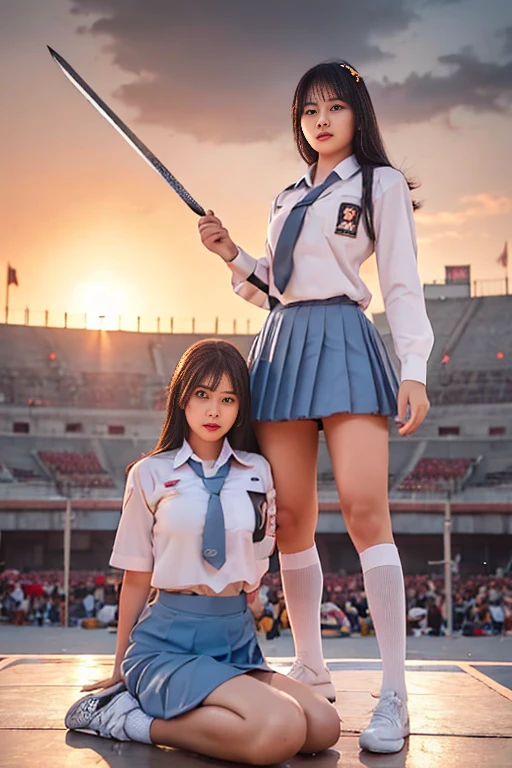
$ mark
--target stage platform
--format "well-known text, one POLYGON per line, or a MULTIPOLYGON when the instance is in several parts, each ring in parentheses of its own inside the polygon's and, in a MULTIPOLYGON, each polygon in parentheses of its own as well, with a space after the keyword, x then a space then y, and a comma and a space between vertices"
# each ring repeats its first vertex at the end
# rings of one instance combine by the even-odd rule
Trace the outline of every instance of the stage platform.
MULTIPOLYGON (((358 750, 357 734, 367 725, 380 683, 380 663, 373 660, 329 660, 337 691, 337 707, 343 722, 343 733, 335 749, 314 757, 297 757, 287 763, 287 768, 350 768, 361 765, 378 768, 512 768, 512 663, 501 662, 407 661, 407 668, 412 734, 402 752, 392 756, 372 755, 358 750)), ((187 753, 133 743, 122 743, 65 731, 63 720, 65 711, 80 695, 80 686, 109 676, 112 665, 112 656, 26 655, 0 657, 0 768, 7 768, 150 768, 202 768, 229 765, 187 753)), ((290 659, 270 659, 275 670, 286 672, 290 659)))

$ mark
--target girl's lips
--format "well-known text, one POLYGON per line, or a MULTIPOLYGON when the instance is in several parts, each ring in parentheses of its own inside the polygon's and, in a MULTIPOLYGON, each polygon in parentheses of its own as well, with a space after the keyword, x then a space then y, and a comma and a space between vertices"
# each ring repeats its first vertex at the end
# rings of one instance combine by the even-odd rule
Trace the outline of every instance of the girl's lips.
POLYGON ((205 424, 204 426, 208 431, 212 431, 212 432, 217 430, 220 429, 220 425, 214 424, 205 424))
POLYGON ((332 134, 326 133, 324 133, 317 136, 317 140, 323 141, 328 139, 332 137, 332 134))

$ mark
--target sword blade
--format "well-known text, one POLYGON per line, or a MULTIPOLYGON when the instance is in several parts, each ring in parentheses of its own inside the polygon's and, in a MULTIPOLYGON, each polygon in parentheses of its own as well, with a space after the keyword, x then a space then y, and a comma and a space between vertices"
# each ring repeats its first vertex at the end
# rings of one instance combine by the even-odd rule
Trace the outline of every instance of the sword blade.
POLYGON ((128 143, 179 195, 195 213, 201 216, 205 216, 205 210, 190 194, 176 178, 143 142, 128 127, 90 87, 62 56, 48 45, 48 50, 65 75, 77 89, 120 134, 128 143))

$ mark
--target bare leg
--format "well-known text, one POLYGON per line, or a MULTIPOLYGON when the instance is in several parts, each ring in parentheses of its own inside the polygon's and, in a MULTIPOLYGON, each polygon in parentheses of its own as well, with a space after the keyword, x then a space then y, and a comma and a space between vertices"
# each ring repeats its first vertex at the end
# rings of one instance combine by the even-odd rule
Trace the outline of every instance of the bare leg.
POLYGON ((306 742, 307 732, 306 716, 297 701, 286 693, 270 686, 246 674, 232 679, 221 685, 208 696, 201 706, 185 714, 170 720, 154 720, 151 726, 151 740, 156 744, 189 750, 214 758, 257 765, 270 765, 287 760, 300 751, 306 742))
POLYGON ((278 508, 277 529, 277 540, 280 552, 285 554, 300 552, 313 546, 318 514, 317 485, 318 428, 315 422, 306 420, 287 422, 255 422, 254 426, 261 450, 271 465, 275 488, 278 508))
POLYGON ((294 665, 291 673, 320 687, 325 697, 334 698, 334 690, 324 663, 320 626, 320 609, 323 586, 323 576, 314 538, 318 515, 317 486, 318 428, 315 422, 307 420, 282 423, 258 422, 255 426, 262 451, 271 464, 277 499, 277 541, 279 546, 282 581, 299 666, 294 665))
POLYGON ((343 515, 351 540, 359 553, 372 546, 383 543, 393 543, 393 538, 388 501, 388 423, 386 417, 367 415, 351 415, 339 414, 324 419, 324 429, 343 515))
POLYGON ((315 692, 313 688, 278 673, 260 672, 258 671, 250 674, 275 689, 287 693, 299 704, 306 717, 307 727, 306 739, 299 752, 304 753, 316 753, 334 746, 340 737, 340 719, 336 710, 324 697, 315 692))
POLYGON ((349 534, 360 556, 369 606, 377 637, 383 665, 383 677, 382 690, 393 690, 405 702, 407 695, 405 682, 406 614, 404 581, 399 555, 394 544, 388 501, 388 426, 386 417, 337 415, 325 420, 324 427, 343 513, 349 534))

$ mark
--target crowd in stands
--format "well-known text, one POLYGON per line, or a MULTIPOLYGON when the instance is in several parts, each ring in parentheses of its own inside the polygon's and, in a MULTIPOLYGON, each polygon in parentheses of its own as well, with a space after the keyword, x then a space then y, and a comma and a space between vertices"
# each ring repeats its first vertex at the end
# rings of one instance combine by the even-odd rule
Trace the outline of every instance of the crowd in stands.
MULTIPOLYGON (((0 573, 0 621, 20 625, 60 625, 64 623, 64 579, 62 571, 20 572, 16 570, 7 570, 0 573)), ((107 575, 98 571, 70 571, 69 626, 76 626, 85 621, 92 619, 104 626, 114 623, 117 619, 117 606, 120 575, 107 575)))
POLYGON ((49 469, 58 482, 65 481, 76 487, 87 488, 111 488, 115 486, 113 480, 103 468, 94 452, 90 452, 82 454, 71 452, 39 451, 38 455, 40 459, 49 469))
POLYGON ((398 490, 411 492, 416 491, 424 492, 428 491, 433 492, 459 488, 458 484, 464 479, 473 462, 473 459, 454 459, 422 458, 408 475, 398 484, 398 490))
MULTIPOLYGON (((466 636, 512 634, 512 576, 453 576, 453 630, 466 636)), ((64 593, 62 571, 20 572, 11 569, 0 573, 0 621, 21 625, 28 624, 43 626, 63 623, 64 593)), ((326 573, 324 577, 324 592, 320 618, 324 635, 344 637, 355 633, 364 636, 374 632, 364 587, 362 575, 340 575, 326 573)), ((117 606, 121 577, 120 572, 106 574, 98 571, 71 571, 70 579, 69 625, 102 626, 115 624, 117 617, 117 606)), ((444 633, 446 625, 446 605, 442 576, 405 576, 407 603, 407 617, 408 635, 424 634, 438 636, 444 633)), ((269 639, 279 636, 280 632, 289 628, 286 606, 279 573, 266 573, 259 591, 251 601, 251 608, 260 629, 269 639)))

